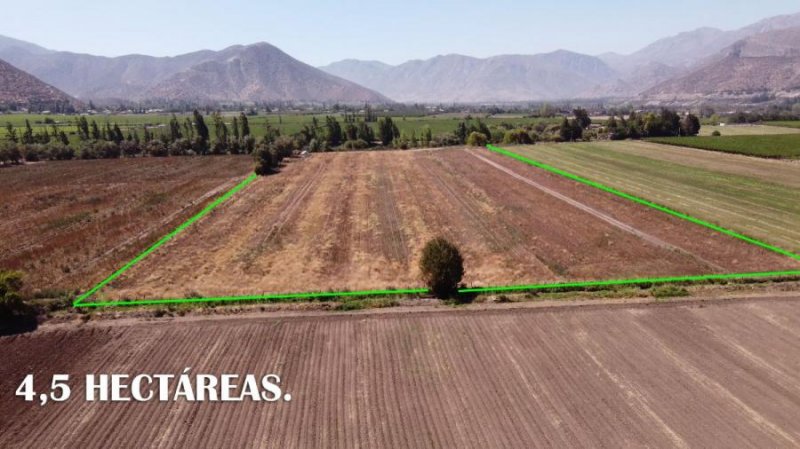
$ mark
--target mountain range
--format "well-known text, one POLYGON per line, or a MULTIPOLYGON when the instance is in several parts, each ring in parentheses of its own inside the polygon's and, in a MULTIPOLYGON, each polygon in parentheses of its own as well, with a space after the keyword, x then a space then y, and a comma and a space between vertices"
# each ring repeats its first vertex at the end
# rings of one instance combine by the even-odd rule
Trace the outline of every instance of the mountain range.
MULTIPOLYGON (((656 41, 631 54, 606 53, 592 56, 563 50, 536 55, 504 55, 482 58, 453 54, 391 65, 376 61, 345 60, 317 68, 304 64, 270 44, 237 45, 218 51, 204 50, 172 57, 133 55, 110 57, 51 50, 27 42, 0 36, 0 59, 38 78, 54 92, 75 97, 85 102, 162 100, 207 103, 229 102, 388 103, 392 101, 430 103, 481 103, 573 99, 632 98, 666 101, 716 97, 733 97, 765 92, 785 96, 800 96, 800 17, 800 13, 766 19, 740 29, 725 31, 713 28, 701 28, 656 41)), ((30 79, 22 84, 35 85, 30 79)))
POLYGON ((53 108, 62 109, 67 106, 80 106, 77 101, 58 89, 17 68, 0 59, 0 104, 7 106, 24 107, 38 106, 42 108, 53 109, 53 108))

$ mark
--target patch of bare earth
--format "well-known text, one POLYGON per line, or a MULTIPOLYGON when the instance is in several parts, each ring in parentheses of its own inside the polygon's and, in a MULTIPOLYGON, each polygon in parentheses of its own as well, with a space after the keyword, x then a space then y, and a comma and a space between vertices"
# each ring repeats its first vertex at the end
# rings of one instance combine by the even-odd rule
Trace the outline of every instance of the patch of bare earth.
POLYGON ((4 196, 0 206, 0 269, 14 269, 24 271, 26 285, 34 289, 63 288, 86 288, 90 283, 99 281, 161 237, 246 176, 252 168, 252 158, 244 156, 221 156, 217 157, 185 157, 49 162, 0 169, 0 189, 4 196))

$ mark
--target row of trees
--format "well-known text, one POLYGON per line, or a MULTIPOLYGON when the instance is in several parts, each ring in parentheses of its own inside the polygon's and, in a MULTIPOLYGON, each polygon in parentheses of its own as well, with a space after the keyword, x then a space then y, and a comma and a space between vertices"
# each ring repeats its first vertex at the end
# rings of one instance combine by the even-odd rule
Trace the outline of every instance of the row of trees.
POLYGON ((618 140, 631 138, 635 139, 647 137, 690 136, 698 135, 701 126, 699 118, 691 113, 683 117, 668 109, 663 109, 657 114, 653 113, 639 114, 632 112, 627 119, 623 117, 618 119, 614 116, 610 117, 606 125, 606 129, 611 139, 618 140))

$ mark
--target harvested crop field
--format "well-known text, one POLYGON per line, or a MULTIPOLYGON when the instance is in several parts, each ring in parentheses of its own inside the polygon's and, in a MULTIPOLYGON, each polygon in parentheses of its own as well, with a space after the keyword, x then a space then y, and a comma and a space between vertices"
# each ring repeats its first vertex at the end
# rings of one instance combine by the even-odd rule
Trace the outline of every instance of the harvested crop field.
POLYGON ((792 260, 726 236, 484 150, 427 150, 321 154, 290 164, 280 174, 257 180, 209 215, 144 259, 101 293, 106 299, 214 296, 301 291, 350 290, 418 286, 417 258, 428 239, 441 234, 458 244, 464 254, 469 285, 495 285, 570 280, 587 280, 629 277, 763 271, 798 267, 792 260))
POLYGON ((4 217, 0 225, 0 269, 14 269, 24 271, 26 285, 31 289, 74 289, 98 281, 200 209, 204 204, 231 187, 253 169, 251 157, 186 157, 50 162, 0 169, 0 190, 5 193, 0 209, 4 217))
POLYGON ((355 447, 705 447, 732 448, 798 447, 800 438, 800 310, 796 298, 780 298, 680 304, 566 307, 473 312, 381 313, 328 316, 214 318, 127 324, 106 321, 77 327, 46 326, 32 334, 0 338, 0 377, 0 448, 209 447, 266 448, 355 447), (26 373, 45 380, 54 373, 67 373, 77 380, 89 373, 179 373, 189 365, 194 373, 280 374, 284 390, 292 394, 292 402, 265 403, 161 402, 133 403, 85 403, 82 381, 72 381, 73 397, 68 402, 41 407, 11 396, 26 373))

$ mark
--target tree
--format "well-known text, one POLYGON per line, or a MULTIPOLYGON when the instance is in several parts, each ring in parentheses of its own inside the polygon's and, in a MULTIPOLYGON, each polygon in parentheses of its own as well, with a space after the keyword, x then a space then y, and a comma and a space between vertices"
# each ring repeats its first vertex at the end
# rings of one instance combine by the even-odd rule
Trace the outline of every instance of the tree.
POLYGON ((206 125, 202 115, 196 110, 193 111, 194 122, 194 126, 196 130, 200 145, 196 145, 195 151, 201 154, 208 152, 209 132, 207 125, 206 125))
POLYGON ((582 129, 588 129, 592 122, 590 117, 587 111, 583 108, 579 108, 572 111, 578 124, 582 129))
POLYGON ((331 116, 326 116, 325 120, 326 120, 325 126, 326 128, 326 141, 329 147, 335 147, 341 145, 343 138, 343 134, 341 126, 336 118, 331 116))
POLYGON ((386 117, 380 119, 378 123, 379 131, 379 135, 382 145, 386 146, 392 143, 393 140, 400 135, 397 126, 393 122, 391 117, 386 117))
POLYGON ((423 281, 436 297, 444 299, 453 297, 457 294, 459 285, 464 275, 463 257, 457 247, 442 237, 438 237, 427 242, 424 248, 420 262, 420 270, 423 281))
POLYGON ((682 119, 680 127, 681 131, 681 135, 688 136, 695 136, 699 133, 701 126, 700 121, 697 116, 692 114, 688 114, 682 119))
POLYGON ((255 173, 260 176, 265 176, 273 173, 273 158, 271 153, 267 147, 261 146, 255 153, 256 162, 255 169, 255 173))
POLYGON ((246 114, 242 112, 239 118, 239 122, 241 130, 241 137, 244 138, 248 137, 250 135, 250 131, 248 119, 246 114))
POLYGON ((468 146, 481 147, 487 145, 488 137, 482 133, 475 131, 471 132, 467 138, 466 143, 468 146))
POLYGON ((20 330, 31 330, 36 328, 36 313, 34 309, 24 302, 19 292, 23 288, 22 273, 11 271, 0 271, 0 335, 20 330))

